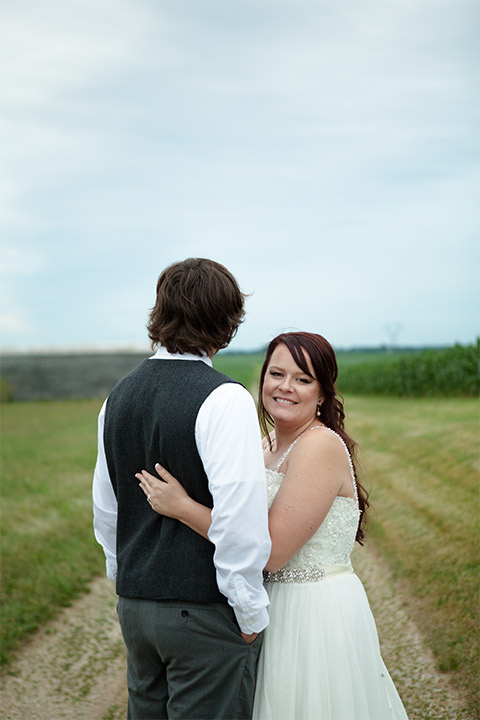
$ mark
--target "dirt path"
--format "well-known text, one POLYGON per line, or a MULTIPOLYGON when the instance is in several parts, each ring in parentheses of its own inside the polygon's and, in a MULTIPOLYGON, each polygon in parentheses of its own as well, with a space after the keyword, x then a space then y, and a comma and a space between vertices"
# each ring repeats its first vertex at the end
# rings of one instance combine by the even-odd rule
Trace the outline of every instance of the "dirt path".
MULTIPOLYGON (((126 717, 125 656, 123 643, 116 618, 114 589, 110 582, 100 577, 92 583, 91 592, 62 613, 61 617, 47 626, 19 653, 8 674, 2 677, 1 709, 3 720, 119 720, 126 717)), ((355 551, 354 564, 365 585, 377 623, 384 658, 405 704, 410 720, 469 720, 462 712, 462 699, 450 688, 445 677, 436 671, 431 654, 425 647, 418 629, 410 619, 403 598, 398 592, 386 567, 376 556, 373 550, 367 547, 355 551)))
POLYGON ((433 655, 424 642, 418 627, 409 616, 408 607, 408 600, 398 589, 385 562, 368 545, 362 548, 356 547, 352 559, 357 573, 364 583, 377 626, 383 658, 403 701, 410 720, 476 720, 464 712, 465 701, 450 685, 445 674, 440 673, 436 668, 433 655))
POLYGON ((3 720, 119 720, 126 717, 125 652, 115 610, 116 599, 113 584, 105 578, 98 578, 92 583, 90 592, 63 611, 60 617, 46 626, 18 655, 6 674, 2 678, 1 708, 3 720))

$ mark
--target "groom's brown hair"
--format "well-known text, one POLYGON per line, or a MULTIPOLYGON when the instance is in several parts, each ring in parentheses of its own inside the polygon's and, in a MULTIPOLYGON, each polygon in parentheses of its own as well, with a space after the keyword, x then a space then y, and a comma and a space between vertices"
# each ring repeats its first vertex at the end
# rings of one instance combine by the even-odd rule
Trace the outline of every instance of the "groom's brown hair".
POLYGON ((205 258, 190 258, 184 261, 172 264, 163 271, 158 279, 156 301, 155 305, 152 309, 147 327, 153 347, 160 344, 170 352, 201 354, 208 353, 227 347, 245 316, 244 306, 245 298, 232 274, 221 264, 205 258))

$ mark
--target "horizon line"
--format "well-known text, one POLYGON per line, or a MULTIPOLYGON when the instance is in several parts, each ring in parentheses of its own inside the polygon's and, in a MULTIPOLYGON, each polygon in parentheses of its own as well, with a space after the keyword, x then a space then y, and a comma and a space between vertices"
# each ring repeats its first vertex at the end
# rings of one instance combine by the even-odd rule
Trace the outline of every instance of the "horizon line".
MULTIPOLYGON (((82 345, 68 345, 30 346, 24 345, 0 347, 0 356, 19 355, 37 355, 100 354, 122 353, 129 354, 155 354, 150 345, 135 343, 102 343, 94 344, 90 343, 82 345)), ((423 344, 391 343, 380 342, 376 344, 354 345, 333 345, 336 352, 372 351, 385 349, 398 351, 403 350, 439 349, 449 347, 453 347, 458 344, 462 345, 475 344, 475 340, 470 343, 461 343, 457 341, 446 343, 427 343, 423 344)), ((218 354, 259 354, 264 352, 268 343, 262 346, 254 348, 227 348, 220 350, 218 354)))

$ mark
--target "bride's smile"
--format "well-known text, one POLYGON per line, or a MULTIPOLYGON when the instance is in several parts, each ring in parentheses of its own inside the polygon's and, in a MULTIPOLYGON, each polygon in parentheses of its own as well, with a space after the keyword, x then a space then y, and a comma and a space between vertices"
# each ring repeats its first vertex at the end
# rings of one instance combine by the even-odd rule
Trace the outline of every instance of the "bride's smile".
POLYGON ((321 395, 320 383, 315 378, 310 359, 305 351, 305 356, 311 376, 304 372, 296 363, 285 344, 280 343, 273 352, 265 377, 263 389, 263 403, 266 409, 276 421, 293 422, 297 424, 310 421, 315 417, 316 411, 321 395))

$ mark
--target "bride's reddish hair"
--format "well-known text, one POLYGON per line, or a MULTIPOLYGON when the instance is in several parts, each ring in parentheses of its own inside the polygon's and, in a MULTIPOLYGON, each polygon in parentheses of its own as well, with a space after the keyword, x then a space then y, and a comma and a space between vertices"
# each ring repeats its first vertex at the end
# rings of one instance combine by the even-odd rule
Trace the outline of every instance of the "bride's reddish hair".
POLYGON ((290 332, 280 334, 272 340, 268 346, 260 377, 258 409, 260 426, 264 434, 268 435, 271 427, 274 423, 273 419, 264 406, 262 394, 266 371, 273 353, 277 346, 282 343, 287 347, 295 362, 304 373, 318 380, 321 388, 323 399, 321 407, 321 421, 340 436, 344 441, 349 451, 352 460, 357 486, 359 505, 361 516, 356 539, 361 545, 364 537, 363 527, 365 522, 366 509, 369 505, 367 492, 359 482, 357 468, 357 444, 346 432, 344 426, 345 415, 342 396, 337 392, 335 385, 338 375, 338 367, 334 350, 328 341, 321 335, 305 332, 290 332), (308 366, 304 352, 308 353, 313 369, 313 376, 308 366))

